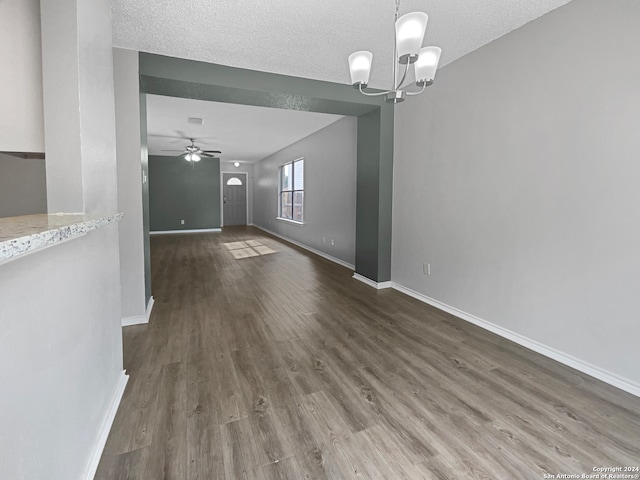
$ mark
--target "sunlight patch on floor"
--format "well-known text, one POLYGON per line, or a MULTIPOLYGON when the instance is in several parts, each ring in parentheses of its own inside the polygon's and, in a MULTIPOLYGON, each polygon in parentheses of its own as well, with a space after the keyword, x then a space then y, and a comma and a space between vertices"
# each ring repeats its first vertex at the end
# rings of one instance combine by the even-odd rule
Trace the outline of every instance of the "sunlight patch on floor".
POLYGON ((249 246, 246 242, 240 241, 236 241, 238 242, 234 242, 224 243, 225 247, 230 250, 241 249, 246 248, 249 246))
POLYGON ((230 252, 235 259, 249 258, 252 257, 276 253, 277 251, 255 240, 248 240, 246 241, 241 241, 225 243, 223 244, 230 252))

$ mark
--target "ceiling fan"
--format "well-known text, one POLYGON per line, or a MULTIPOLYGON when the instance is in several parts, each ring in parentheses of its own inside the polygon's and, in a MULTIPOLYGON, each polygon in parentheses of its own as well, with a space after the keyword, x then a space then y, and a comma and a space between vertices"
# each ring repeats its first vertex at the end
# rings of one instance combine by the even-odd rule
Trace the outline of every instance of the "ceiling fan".
POLYGON ((195 138, 189 138, 191 145, 187 145, 184 151, 180 150, 162 150, 169 152, 183 152, 178 156, 184 157, 186 161, 193 162, 199 162, 202 157, 216 157, 223 152, 216 150, 203 150, 198 146, 195 145, 195 138))

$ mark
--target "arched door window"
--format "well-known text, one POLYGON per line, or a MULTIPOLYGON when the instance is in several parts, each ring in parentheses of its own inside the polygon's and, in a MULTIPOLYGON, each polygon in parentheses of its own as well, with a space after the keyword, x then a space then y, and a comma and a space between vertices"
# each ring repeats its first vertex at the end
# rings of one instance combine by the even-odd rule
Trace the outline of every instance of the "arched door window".
POLYGON ((226 185, 233 186, 240 186, 242 185, 242 181, 239 178, 235 177, 231 177, 233 178, 229 178, 226 184, 226 185))

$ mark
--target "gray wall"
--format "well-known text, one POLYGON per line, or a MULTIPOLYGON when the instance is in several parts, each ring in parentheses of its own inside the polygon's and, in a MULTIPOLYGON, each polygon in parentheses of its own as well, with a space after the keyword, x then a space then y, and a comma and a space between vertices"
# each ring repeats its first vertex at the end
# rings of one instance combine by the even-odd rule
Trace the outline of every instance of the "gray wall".
POLYGON ((308 246, 351 264, 355 264, 356 202, 357 119, 353 117, 346 117, 317 132, 256 163, 254 167, 254 223, 262 227, 308 246), (276 219, 278 204, 278 166, 301 157, 305 159, 305 183, 304 226, 276 219), (335 246, 330 245, 330 238, 335 239, 335 246), (327 241, 323 243, 323 235, 327 241))
POLYGON ((220 160, 213 158, 204 158, 194 165, 179 157, 155 156, 149 155, 149 199, 150 227, 151 231, 185 230, 220 228, 220 160), (179 222, 184 219, 184 226, 179 222))
POLYGON ((576 0, 534 21, 440 70, 435 84, 422 96, 410 99, 396 109, 394 180, 392 281, 572 356, 640 387, 640 321, 640 223, 638 217, 640 174, 640 64, 638 60, 640 1, 576 0), (431 277, 423 274, 423 262, 431 262, 431 277))
MULTIPOLYGON (((221 182, 223 173, 233 173, 238 172, 247 174, 247 194, 248 200, 247 211, 247 224, 253 224, 253 196, 254 174, 254 165, 250 163, 240 163, 240 167, 235 167, 232 161, 221 161, 221 182)), ((224 219, 222 215, 222 224, 224 224, 224 219)), ((221 189, 221 200, 223 193, 221 189)))
POLYGON ((46 172, 45 161, 40 159, 26 159, 0 154, 0 217, 6 217, 47 212, 46 193, 46 172))
POLYGON ((138 52, 113 48, 114 62, 114 83, 117 153, 118 211, 125 214, 119 225, 120 275, 123 318, 144 315, 146 310, 144 266, 143 205, 142 190, 143 180, 141 159, 140 102, 138 67, 138 52))

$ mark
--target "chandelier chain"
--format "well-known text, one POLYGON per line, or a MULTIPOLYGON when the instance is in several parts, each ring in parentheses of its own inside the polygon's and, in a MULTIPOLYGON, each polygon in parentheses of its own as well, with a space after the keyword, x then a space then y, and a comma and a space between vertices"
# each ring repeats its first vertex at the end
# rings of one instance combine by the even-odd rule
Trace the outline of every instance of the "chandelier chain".
MULTIPOLYGON (((395 32, 395 24, 399 18, 400 0, 396 0, 396 8, 394 16, 394 45, 393 58, 396 59, 397 57, 397 40, 395 32)), ((398 88, 396 87, 397 77, 397 62, 393 61, 393 69, 392 86, 394 91, 398 88)), ((405 73, 406 76, 406 70, 405 73)))

